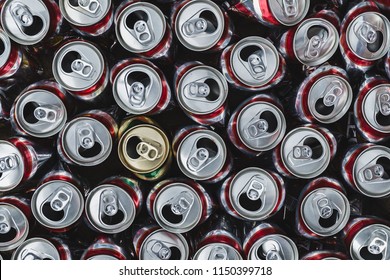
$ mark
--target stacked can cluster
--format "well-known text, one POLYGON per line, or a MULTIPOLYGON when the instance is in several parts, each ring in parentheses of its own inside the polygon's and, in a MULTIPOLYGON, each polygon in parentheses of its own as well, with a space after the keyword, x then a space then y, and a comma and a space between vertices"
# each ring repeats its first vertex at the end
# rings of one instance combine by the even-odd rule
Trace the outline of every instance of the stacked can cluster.
POLYGON ((194 259, 211 260, 368 259, 381 260, 390 259, 390 50, 390 4, 388 0, 367 1, 349 0, 158 0, 152 1, 84 0, 2 0, 0 6, 0 257, 6 259, 38 260, 73 259, 145 259, 164 260, 194 259))

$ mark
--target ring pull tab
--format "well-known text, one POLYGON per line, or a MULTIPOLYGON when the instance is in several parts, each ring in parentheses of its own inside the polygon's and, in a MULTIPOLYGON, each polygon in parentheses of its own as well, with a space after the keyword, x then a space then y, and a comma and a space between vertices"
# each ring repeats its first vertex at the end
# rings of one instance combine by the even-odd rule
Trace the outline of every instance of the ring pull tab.
POLYGON ((371 166, 366 168, 362 171, 363 176, 366 181, 375 181, 382 178, 385 172, 385 170, 383 166, 379 164, 375 164, 371 166))
POLYGON ((0 234, 4 235, 10 232, 12 228, 14 223, 13 224, 12 218, 8 210, 4 209, 0 209, 0 234))
POLYGON ((344 92, 341 82, 337 81, 333 81, 325 88, 324 93, 323 102, 325 106, 329 107, 334 106, 336 105, 339 99, 340 99, 344 92))
POLYGON ((5 157, 0 158, 0 173, 8 172, 17 168, 19 164, 18 158, 16 154, 12 154, 5 157))
POLYGON ((97 0, 78 0, 78 4, 81 9, 89 14, 91 14, 96 15, 99 10, 101 7, 101 5, 99 1, 97 0))
POLYGON ((155 144, 154 146, 152 143, 152 141, 147 141, 149 142, 143 141, 142 141, 136 145, 136 150, 138 154, 138 155, 145 159, 149 161, 154 161, 160 157, 161 157, 162 154, 160 150, 160 146, 155 144))
POLYGON ((171 249, 162 242, 157 240, 152 240, 148 243, 152 243, 148 246, 150 249, 150 253, 154 256, 161 260, 165 260, 170 259, 170 258, 172 254, 171 249))
POLYGON ((390 116, 390 92, 385 91, 378 93, 377 101, 379 109, 381 114, 385 116, 390 116))
POLYGON ((317 58, 321 55, 321 51, 328 39, 328 33, 326 29, 321 28, 317 33, 317 34, 311 37, 308 41, 305 52, 305 57, 310 60, 316 59, 317 58))
POLYGON ((282 8, 284 15, 289 18, 296 17, 298 14, 299 7, 298 6, 298 1, 296 0, 282 0, 281 3, 278 1, 282 8))
POLYGON ((208 84, 204 82, 193 82, 185 86, 185 90, 187 91, 189 96, 193 99, 197 100, 198 99, 205 98, 208 96, 209 96, 211 90, 208 84))
POLYGON ((83 124, 79 125, 76 131, 77 135, 77 140, 79 146, 85 149, 91 149, 95 144, 95 137, 96 135, 93 128, 90 124, 84 123, 86 124, 83 124))
POLYGON ((69 188, 63 187, 56 189, 56 191, 50 196, 52 197, 50 203, 51 209, 57 212, 67 210, 64 208, 69 208, 71 199, 72 199, 72 192, 69 188))
POLYGON ((102 192, 100 196, 100 203, 99 207, 100 211, 101 212, 110 217, 116 215, 119 209, 119 206, 117 194, 114 190, 110 189, 107 189, 102 192))
POLYGON ((376 42, 378 38, 377 33, 377 28, 373 25, 365 21, 362 21, 355 29, 355 33, 359 40, 363 43, 371 44, 376 42))
POLYGON ((153 41, 153 34, 151 30, 148 25, 148 23, 144 20, 138 20, 134 25, 134 34, 138 42, 143 45, 147 45, 151 42, 153 41))
POLYGON ((209 151, 205 148, 198 148, 189 158, 187 164, 190 170, 196 172, 202 169, 209 159, 210 155, 209 156, 209 151))
POLYGON ((39 252, 34 249, 30 248, 28 249, 24 249, 21 253, 21 259, 24 260, 53 260, 55 259, 51 256, 43 252, 39 252))
POLYGON ((54 123, 57 121, 58 115, 56 110, 52 108, 53 106, 42 105, 36 108, 35 108, 33 113, 35 118, 39 121, 47 123, 54 123))
POLYGON ((322 193, 318 193, 314 199, 313 197, 313 202, 315 206, 314 208, 316 209, 320 217, 324 219, 327 219, 331 217, 333 213, 333 209, 332 204, 326 195, 322 193))
POLYGON ((250 140, 259 138, 265 134, 267 133, 269 126, 268 122, 264 119, 259 119, 261 118, 253 120, 254 119, 252 119, 244 130, 246 138, 250 140))
POLYGON ((312 149, 309 146, 305 145, 300 145, 302 146, 294 146, 293 149, 293 158, 298 159, 309 159, 312 157, 313 153, 312 149))
POLYGON ((253 201, 258 200, 263 196, 265 195, 265 188, 264 184, 257 179, 252 177, 248 184, 249 185, 246 191, 247 197, 251 200, 253 201))
POLYGON ((260 79, 259 80, 263 79, 266 73, 267 67, 266 58, 263 51, 259 50, 248 57, 248 64, 251 75, 256 79, 260 79))
POLYGON ((185 36, 186 35, 188 37, 195 37, 198 35, 207 31, 208 24, 206 20, 202 18, 192 18, 184 23, 182 27, 182 30, 185 36))
POLYGON ((388 234, 383 230, 377 229, 371 233, 370 237, 368 240, 367 244, 368 250, 371 254, 376 255, 382 254, 385 258, 387 254, 388 240, 389 242, 388 234))
POLYGON ((194 202, 194 198, 193 195, 186 191, 185 190, 168 202, 171 204, 171 211, 176 215, 184 215, 188 214, 192 207, 194 202))
POLYGON ((282 246, 275 240, 269 240, 265 242, 264 242, 262 246, 265 253, 265 259, 268 260, 284 260, 285 258, 284 253, 282 249, 282 246))
POLYGON ((127 94, 131 105, 138 108, 143 106, 145 104, 146 100, 146 90, 144 85, 140 82, 135 82, 131 84, 126 83, 127 94))
POLYGON ((34 21, 34 17, 32 13, 30 11, 27 5, 25 5, 20 2, 14 2, 10 7, 12 17, 17 24, 18 26, 27 27, 31 26, 32 25, 34 21))
POLYGON ((227 249, 221 246, 215 246, 210 252, 208 259, 209 260, 228 260, 228 254, 227 249))
POLYGON ((72 72, 84 78, 89 80, 90 79, 94 72, 94 70, 93 65, 85 60, 78 58, 80 59, 75 59, 71 64, 71 68, 72 72))

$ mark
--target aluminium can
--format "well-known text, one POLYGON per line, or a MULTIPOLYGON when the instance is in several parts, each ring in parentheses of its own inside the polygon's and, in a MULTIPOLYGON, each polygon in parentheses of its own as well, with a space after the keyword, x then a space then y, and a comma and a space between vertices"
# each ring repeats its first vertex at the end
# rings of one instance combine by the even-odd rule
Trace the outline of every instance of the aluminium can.
POLYGON ((343 253, 343 252, 327 250, 317 250, 319 251, 314 251, 307 254, 302 257, 301 260, 348 260, 348 256, 343 253))
POLYGON ((107 236, 99 236, 83 253, 80 260, 125 260, 129 259, 128 255, 124 248, 116 244, 113 239, 107 236))

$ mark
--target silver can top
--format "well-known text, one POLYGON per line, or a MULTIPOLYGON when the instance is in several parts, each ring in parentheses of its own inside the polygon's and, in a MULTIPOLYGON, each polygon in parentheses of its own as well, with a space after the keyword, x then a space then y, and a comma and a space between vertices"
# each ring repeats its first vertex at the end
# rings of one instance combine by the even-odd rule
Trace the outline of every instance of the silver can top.
POLYGON ((297 248, 295 244, 291 239, 284 235, 278 234, 269 234, 257 240, 252 246, 248 254, 248 260, 298 260, 298 252, 297 248))
POLYGON ((268 83, 276 74, 279 68, 280 56, 274 45, 268 40, 261 37, 251 36, 243 39, 234 45, 230 58, 232 69, 236 77, 244 84, 251 87, 260 87, 268 83))
POLYGON ((359 260, 390 260, 389 239, 390 233, 390 228, 382 224, 374 224, 365 227, 358 232, 353 239, 350 246, 350 254, 352 259, 359 260))
POLYGON ((86 260, 119 260, 115 257, 110 255, 102 254, 98 254, 100 255, 96 255, 89 258, 86 260))
POLYGON ((54 245, 49 241, 45 239, 41 238, 32 238, 27 240, 17 248, 14 252, 12 256, 12 260, 60 260, 60 256, 58 251, 54 245))
POLYGON ((346 41, 348 46, 356 56, 362 59, 370 61, 377 60, 386 55, 390 48, 390 21, 383 15, 376 12, 365 12, 354 18, 347 28, 346 33, 346 41))
POLYGON ((331 158, 329 144, 326 139, 321 133, 314 129, 309 127, 299 127, 289 132, 283 140, 281 146, 281 157, 284 164, 291 174, 297 177, 305 179, 313 178, 321 174, 327 167, 331 158))
POLYGON ((94 166, 100 164, 108 158, 111 152, 113 143, 109 130, 101 122, 89 117, 77 117, 65 125, 63 130, 60 135, 63 149, 66 155, 76 164, 84 166, 94 166))
POLYGON ((304 21, 300 24, 294 35, 293 50, 297 60, 303 64, 310 66, 318 66, 329 60, 337 50, 339 42, 339 36, 338 31, 335 26, 328 21, 320 18, 312 18, 304 21))
POLYGON ((100 22, 107 14, 111 8, 111 0, 59 0, 59 6, 62 14, 67 21, 77 26, 90 26, 100 22))
MULTIPOLYGON (((310 0, 267 0, 270 10, 273 15, 277 21, 286 26, 292 26, 298 24, 306 15, 309 9, 310 4, 310 0)), ((260 9, 261 1, 253 1, 255 9, 257 13, 262 14, 260 9)))
POLYGON ((8 36, 14 41, 22 45, 32 45, 40 42, 46 35, 50 26, 50 16, 49 11, 45 4, 40 0, 6 0, 1 10, 1 24, 8 36))
POLYGON ((178 83, 177 90, 177 98, 180 105, 187 111, 193 114, 197 114, 202 115, 211 113, 223 105, 226 101, 228 94, 228 88, 227 81, 221 73, 212 67, 204 65, 200 65, 192 68, 183 75, 178 83))
POLYGON ((390 134, 390 84, 380 84, 380 85, 373 87, 364 98, 362 108, 361 109, 363 113, 364 118, 372 128, 380 132, 390 134))
POLYGON ((0 192, 8 191, 18 186, 22 180, 24 175, 24 161, 22 155, 18 149, 14 145, 9 142, 4 140, 0 140, 0 192))
POLYGON ((80 91, 88 89, 97 83, 104 73, 105 67, 105 62, 102 54, 95 46, 88 42, 77 40, 64 44, 55 54, 52 66, 53 75, 56 81, 62 86, 68 90, 73 91, 80 91))
POLYGON ((270 103, 262 101, 258 101, 249 104, 244 107, 239 114, 237 120, 237 133, 241 140, 249 149, 261 152, 273 149, 275 147, 281 142, 285 134, 286 128, 286 121, 283 113, 278 107, 270 103))
POLYGON ((13 106, 13 111, 15 119, 22 129, 28 134, 35 137, 44 138, 52 136, 56 134, 64 127, 67 120, 67 111, 61 99, 57 96, 49 91, 41 89, 35 89, 25 92, 19 96, 13 106))
POLYGON ((6 203, 0 203, 0 251, 8 251, 12 250, 16 248, 25 241, 29 232, 29 225, 28 221, 26 217, 21 210, 14 206, 10 204, 6 203))
POLYGON ((196 260, 214 260, 218 261, 227 260, 242 260, 242 257, 238 251, 233 247, 227 244, 223 243, 219 243, 215 243, 207 244, 201 248, 194 254, 193 259, 196 260))
POLYGON ((353 176, 355 184, 359 191, 368 196, 376 198, 384 197, 390 194, 390 148, 388 147, 377 145, 369 147, 359 154, 354 163, 353 168, 353 176))
POLYGON ((0 68, 2 68, 8 61, 11 54, 12 47, 11 42, 11 41, 8 36, 1 27, 0 30, 0 68))
POLYGON ((336 75, 328 75, 317 80, 310 89, 308 96, 308 107, 311 114, 318 122, 325 123, 334 123, 344 116, 349 109, 353 98, 353 92, 349 82, 340 76, 336 75))
POLYGON ((84 206, 84 198, 80 191, 72 184, 66 181, 54 180, 55 181, 50 181, 40 186, 34 193, 31 202, 31 209, 34 216, 37 221, 44 226, 51 229, 62 229, 72 225, 81 217, 84 206))
POLYGON ((111 184, 103 184, 93 189, 88 195, 85 205, 85 210, 87 218, 94 228, 103 233, 112 234, 121 232, 128 228, 133 223, 136 213, 136 209, 133 201, 130 195, 126 191, 119 187, 111 184))
POLYGON ((193 51, 205 51, 210 49, 215 46, 222 37, 225 27, 224 15, 221 9, 216 4, 209 0, 195 0, 193 1, 189 1, 182 7, 181 7, 177 13, 174 26, 177 37, 182 44, 187 48, 193 51))
POLYGON ((279 190, 277 184, 271 175, 266 171, 260 168, 254 167, 250 167, 240 171, 240 172, 236 174, 231 183, 231 186, 229 190, 229 194, 230 200, 235 211, 242 217, 248 220, 257 221, 266 219, 271 214, 278 202, 279 198, 279 190))
POLYGON ((307 195, 306 195, 301 204, 300 211, 304 224, 313 232, 323 237, 331 236, 336 234, 342 230, 348 222, 350 215, 349 201, 343 193, 333 188, 324 187, 314 190, 307 195))
POLYGON ((175 233, 171 233, 162 229, 160 229, 153 232, 147 236, 141 245, 139 259, 142 260, 187 260, 189 256, 189 247, 187 242, 185 238, 180 234, 175 233))
POLYGON ((158 103, 162 95, 163 88, 161 79, 158 73, 149 65, 141 63, 136 63, 128 66, 121 70, 116 76, 113 82, 112 89, 113 87, 113 95, 116 102, 123 110, 131 114, 139 115, 147 113, 153 109, 158 103))
POLYGON ((200 221, 202 213, 202 205, 200 197, 195 190, 185 183, 177 182, 173 182, 162 189, 156 196, 153 206, 153 210, 155 219, 160 226, 168 231, 176 233, 182 233, 187 232, 194 228, 200 221))
POLYGON ((129 5, 121 11, 116 20, 115 27, 116 36, 121 45, 127 50, 134 53, 141 53, 149 51, 156 47, 160 43, 163 38, 167 28, 167 24, 164 15, 158 7, 146 2, 137 2, 129 5))
POLYGON ((227 151, 226 146, 222 138, 215 132, 208 130, 197 130, 186 136, 179 145, 177 153, 177 160, 180 170, 188 177, 195 180, 208 180, 220 172, 224 165, 227 157, 227 151))

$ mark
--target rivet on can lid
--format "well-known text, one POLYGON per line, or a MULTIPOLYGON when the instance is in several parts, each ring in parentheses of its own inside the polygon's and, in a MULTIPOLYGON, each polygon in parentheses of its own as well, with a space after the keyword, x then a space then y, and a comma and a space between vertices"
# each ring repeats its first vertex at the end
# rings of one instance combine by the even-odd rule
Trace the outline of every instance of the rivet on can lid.
POLYGON ((363 114, 364 119, 368 122, 371 127, 377 131, 384 133, 390 134, 390 84, 380 84, 380 85, 373 87, 364 98, 361 110, 363 114))
POLYGON ((21 210, 14 206, 10 204, 6 203, 0 203, 0 235, 1 239, 0 244, 0 251, 9 251, 14 249, 18 247, 26 238, 29 232, 29 224, 26 217, 21 210))
POLYGON ((58 251, 54 245, 49 241, 45 239, 41 238, 32 238, 27 240, 17 248, 14 252, 12 256, 12 260, 60 260, 60 256, 58 251))
POLYGON ((107 14, 111 8, 111 0, 60 0, 59 5, 61 12, 68 22, 77 26, 90 26, 95 24, 101 21, 107 14))
POLYGON ((12 189, 18 186, 22 179, 24 175, 24 163, 22 155, 19 151, 14 145, 9 142, 4 140, 0 140, 0 191, 7 191, 12 189))
POLYGON ((215 242, 217 243, 212 243, 204 246, 197 251, 194 255, 193 259, 196 260, 217 260, 215 261, 222 260, 242 260, 242 258, 239 252, 233 247, 227 244, 221 243, 219 243, 215 242))
POLYGON ((298 252, 297 248, 295 244, 291 239, 286 236, 279 234, 271 234, 263 237, 256 241, 252 246, 248 254, 248 259, 251 260, 298 260, 298 252))

